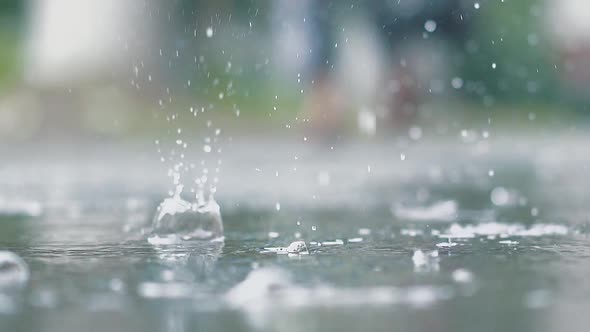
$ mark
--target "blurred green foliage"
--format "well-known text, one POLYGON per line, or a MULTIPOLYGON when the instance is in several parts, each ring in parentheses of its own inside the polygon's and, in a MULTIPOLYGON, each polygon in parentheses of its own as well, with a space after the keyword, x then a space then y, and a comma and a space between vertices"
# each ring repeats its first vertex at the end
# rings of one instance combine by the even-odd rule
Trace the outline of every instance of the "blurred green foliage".
POLYGON ((0 3, 0 43, 1 47, 0 52, 0 86, 8 85, 17 80, 19 72, 19 63, 21 51, 22 36, 25 5, 25 1, 19 0, 2 0, 0 3))

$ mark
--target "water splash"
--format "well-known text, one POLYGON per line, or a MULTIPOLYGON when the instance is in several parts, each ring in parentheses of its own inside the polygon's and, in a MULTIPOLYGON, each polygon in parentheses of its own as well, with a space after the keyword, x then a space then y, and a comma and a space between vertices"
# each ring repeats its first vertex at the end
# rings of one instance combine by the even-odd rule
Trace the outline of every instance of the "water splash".
POLYGON ((173 196, 164 200, 159 206, 153 221, 153 226, 152 233, 148 240, 151 244, 160 245, 179 243, 183 241, 200 240, 207 240, 218 241, 223 239, 223 225, 219 206, 212 196, 206 200, 202 198, 202 195, 198 195, 196 202, 191 202, 184 200, 181 196, 183 189, 183 185, 178 184, 177 189, 173 196))

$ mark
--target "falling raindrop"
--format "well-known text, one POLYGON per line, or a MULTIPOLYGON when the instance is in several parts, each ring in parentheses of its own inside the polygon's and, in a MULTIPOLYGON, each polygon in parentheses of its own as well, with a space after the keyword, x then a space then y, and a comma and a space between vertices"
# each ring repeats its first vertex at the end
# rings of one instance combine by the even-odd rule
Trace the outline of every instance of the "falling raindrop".
POLYGON ((435 31, 437 27, 437 23, 433 20, 427 20, 424 25, 424 28, 426 31, 431 33, 435 31))

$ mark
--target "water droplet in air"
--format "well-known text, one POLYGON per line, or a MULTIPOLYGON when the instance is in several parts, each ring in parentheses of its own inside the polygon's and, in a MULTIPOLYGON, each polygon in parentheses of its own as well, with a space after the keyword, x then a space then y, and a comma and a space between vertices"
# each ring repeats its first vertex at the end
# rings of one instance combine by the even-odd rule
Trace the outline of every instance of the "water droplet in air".
POLYGON ((436 22, 433 20, 427 20, 424 25, 424 29, 428 32, 432 33, 433 32, 436 30, 437 26, 436 22))
POLYGON ((211 27, 207 27, 206 31, 206 35, 209 39, 210 38, 213 36, 213 28, 211 27))
POLYGON ((463 85, 463 79, 459 77, 456 77, 452 79, 451 82, 452 87, 456 89, 460 89, 463 85))
POLYGON ((497 187, 492 190, 490 197, 493 204, 497 206, 502 206, 507 205, 510 201, 510 193, 505 188, 501 187, 497 187))

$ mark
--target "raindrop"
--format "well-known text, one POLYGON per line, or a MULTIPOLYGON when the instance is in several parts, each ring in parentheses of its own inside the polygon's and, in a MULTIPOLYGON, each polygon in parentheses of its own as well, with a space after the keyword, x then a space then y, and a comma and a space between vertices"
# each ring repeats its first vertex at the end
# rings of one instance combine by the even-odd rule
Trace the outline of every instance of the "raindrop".
POLYGON ((424 29, 428 32, 432 33, 433 32, 436 30, 437 26, 436 22, 433 20, 427 20, 424 25, 424 29))
POLYGON ((501 187, 497 187, 492 190, 490 197, 493 204, 497 206, 502 206, 507 205, 510 201, 510 193, 505 188, 501 187))
POLYGON ((206 34, 207 38, 211 38, 213 35, 213 28, 211 27, 207 27, 206 32, 206 34))
POLYGON ((452 87, 456 89, 460 89, 463 85, 463 79, 459 77, 456 77, 452 79, 451 82, 452 87))

